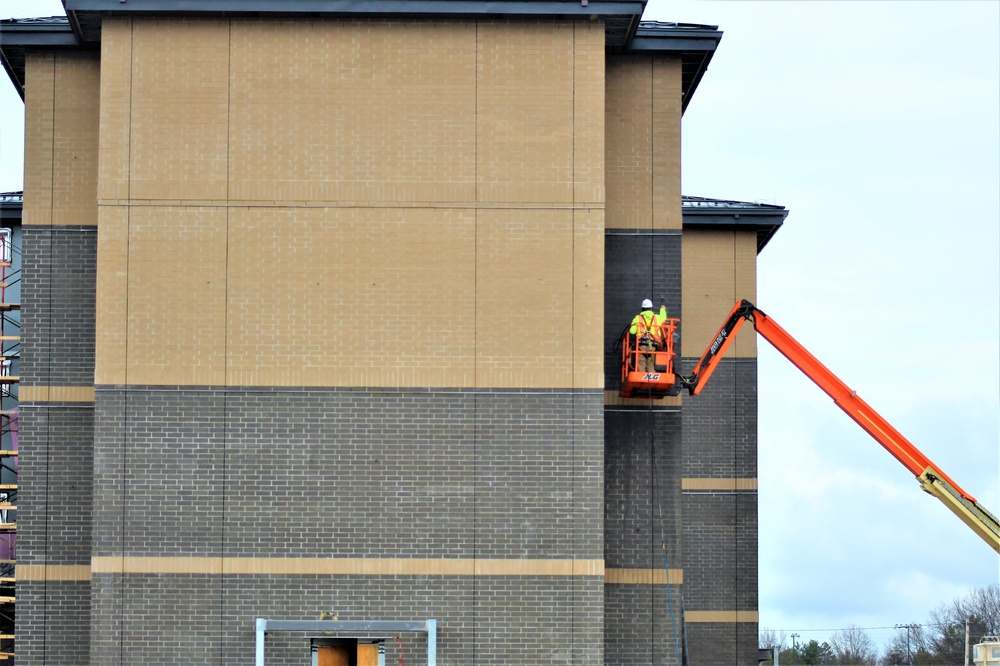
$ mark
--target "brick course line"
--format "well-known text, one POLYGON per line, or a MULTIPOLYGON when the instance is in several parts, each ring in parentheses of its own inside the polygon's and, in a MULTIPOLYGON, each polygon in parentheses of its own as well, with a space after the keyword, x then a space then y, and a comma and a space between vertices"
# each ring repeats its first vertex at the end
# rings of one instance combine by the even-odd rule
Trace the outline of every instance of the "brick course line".
POLYGON ((755 478, 681 478, 681 490, 723 490, 757 490, 759 481, 755 478))
POLYGON ((124 557, 112 555, 94 557, 89 571, 93 574, 123 573, 128 574, 214 574, 237 575, 358 575, 520 577, 546 576, 601 577, 605 575, 604 560, 540 559, 521 560, 511 559, 483 559, 461 558, 450 559, 360 558, 226 558, 204 557, 124 557))
POLYGON ((17 566, 17 575, 18 581, 74 581, 91 580, 91 567, 87 565, 28 564, 23 564, 17 566))
POLYGON ((676 585, 683 584, 683 569, 669 569, 668 573, 664 569, 620 568, 606 568, 604 581, 606 585, 624 584, 641 585, 664 585, 668 583, 676 585))
POLYGON ((22 403, 55 402, 95 402, 94 386, 21 386, 20 400, 22 403))
POLYGON ((685 621, 691 623, 757 623, 759 615, 757 611, 738 610, 724 611, 699 611, 689 610, 685 612, 685 621))

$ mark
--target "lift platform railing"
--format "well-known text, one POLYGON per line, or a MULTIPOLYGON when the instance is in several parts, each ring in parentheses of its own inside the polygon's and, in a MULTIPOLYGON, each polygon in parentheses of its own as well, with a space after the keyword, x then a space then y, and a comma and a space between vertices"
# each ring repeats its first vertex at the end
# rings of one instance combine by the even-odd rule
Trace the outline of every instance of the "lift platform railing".
POLYGON ((652 354, 654 361, 654 372, 673 373, 675 335, 680 319, 666 319, 664 323, 660 328, 661 335, 657 336, 655 332, 643 334, 630 334, 627 328, 623 333, 621 343, 622 362, 621 366, 623 383, 627 378, 628 373, 647 370, 644 364, 646 356, 652 354), (650 335, 660 343, 660 348, 654 351, 641 348, 644 335, 650 335))

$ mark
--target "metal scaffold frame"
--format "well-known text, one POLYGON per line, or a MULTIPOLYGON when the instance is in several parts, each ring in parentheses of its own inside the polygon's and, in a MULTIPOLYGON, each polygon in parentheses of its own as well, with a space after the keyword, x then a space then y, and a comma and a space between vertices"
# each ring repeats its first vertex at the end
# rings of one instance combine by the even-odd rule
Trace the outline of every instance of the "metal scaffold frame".
POLYGON ((18 441, 18 386, 20 370, 20 250, 14 242, 14 229, 4 226, 0 231, 0 661, 14 658, 16 583, 16 569, 18 441))

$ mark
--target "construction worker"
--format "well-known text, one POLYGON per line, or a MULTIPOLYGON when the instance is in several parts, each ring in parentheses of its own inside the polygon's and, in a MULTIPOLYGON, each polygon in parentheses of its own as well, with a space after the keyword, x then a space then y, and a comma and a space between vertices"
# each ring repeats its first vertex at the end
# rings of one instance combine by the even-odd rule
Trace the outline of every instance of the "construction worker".
MULTIPOLYGON (((647 351, 657 351, 665 348, 664 329, 667 317, 667 311, 665 305, 661 304, 658 315, 652 311, 653 305, 651 299, 644 299, 641 304, 642 310, 632 321, 629 331, 630 335, 638 337, 638 348, 647 351)), ((642 367, 637 369, 649 372, 655 372, 655 354, 640 354, 642 367)))

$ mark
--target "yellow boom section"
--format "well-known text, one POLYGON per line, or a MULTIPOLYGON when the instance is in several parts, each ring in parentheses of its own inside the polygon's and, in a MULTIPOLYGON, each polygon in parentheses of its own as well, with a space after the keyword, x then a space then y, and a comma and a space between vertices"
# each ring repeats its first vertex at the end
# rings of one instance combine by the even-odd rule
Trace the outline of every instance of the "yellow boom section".
POLYGON ((929 467, 917 478, 923 489, 940 500, 953 512, 996 551, 1000 554, 1000 521, 976 502, 969 501, 948 484, 933 468, 929 467))

